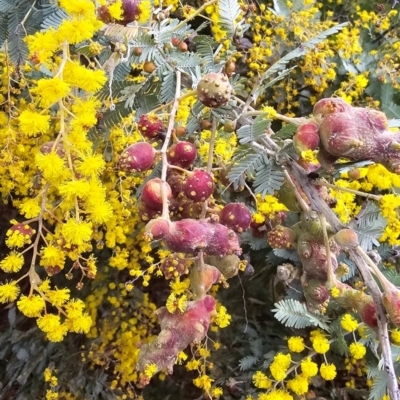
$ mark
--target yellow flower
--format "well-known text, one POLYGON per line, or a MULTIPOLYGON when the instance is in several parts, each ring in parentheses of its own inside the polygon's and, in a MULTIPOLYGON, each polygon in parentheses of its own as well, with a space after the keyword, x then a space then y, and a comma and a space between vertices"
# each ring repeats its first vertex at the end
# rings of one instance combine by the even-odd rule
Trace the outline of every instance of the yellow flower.
POLYGON ((330 344, 327 338, 323 337, 316 337, 313 341, 312 345, 315 351, 319 354, 324 354, 329 350, 330 346, 330 344))
POLYGON ((25 247, 24 246, 31 243, 31 236, 36 232, 28 225, 24 225, 20 224, 18 225, 14 225, 14 227, 8 230, 6 234, 7 237, 5 243, 10 248, 18 247, 17 248, 25 247))
POLYGON ((211 390, 211 394, 213 398, 217 398, 218 399, 221 395, 222 397, 223 391, 224 390, 220 387, 215 387, 211 390))
POLYGON ((107 202, 103 201, 92 201, 94 202, 90 202, 86 208, 86 212, 90 213, 90 220, 94 222, 94 223, 101 224, 105 223, 110 220, 113 216, 113 209, 111 205, 107 202))
POLYGON ((78 299, 73 299, 68 302, 65 306, 65 310, 67 314, 67 318, 71 320, 72 320, 82 315, 82 312, 85 306, 85 305, 82 300, 78 299))
POLYGON ((98 154, 89 154, 91 155, 84 156, 82 161, 78 163, 76 168, 79 173, 86 177, 95 177, 99 175, 104 169, 106 165, 104 160, 102 156, 98 154))
POLYGON ((68 322, 72 323, 72 327, 71 325, 70 330, 71 332, 82 333, 88 333, 93 323, 92 319, 91 318, 87 313, 83 313, 83 314, 77 316, 68 322))
POLYGON ((331 290, 331 294, 333 298, 337 298, 340 294, 340 290, 336 287, 333 287, 331 290))
POLYGON ((151 4, 150 0, 141 0, 138 7, 140 13, 139 16, 138 21, 142 23, 147 22, 150 16, 152 8, 152 4, 151 4))
POLYGON ((37 319, 37 323, 39 328, 44 332, 46 333, 54 330, 58 328, 61 324, 60 317, 59 315, 49 314, 45 314, 37 319))
POLYGON ((297 376, 293 379, 289 380, 287 383, 287 387, 291 390, 296 394, 298 395, 302 395, 308 392, 308 378, 302 375, 295 375, 297 376))
POLYGON ((16 300, 20 292, 20 288, 19 287, 15 281, 12 281, 8 283, 0 283, 0 303, 6 303, 11 302, 16 300))
POLYGON ((44 133, 49 129, 50 125, 50 115, 42 115, 39 113, 28 110, 24 110, 20 115, 18 119, 19 119, 19 123, 20 131, 30 137, 33 137, 40 133, 44 133))
POLYGON ((176 312, 178 309, 181 313, 185 311, 187 307, 187 297, 184 295, 180 297, 178 297, 173 293, 171 293, 168 298, 166 302, 166 307, 168 311, 172 314, 176 312))
POLYGON ((123 15, 122 2, 121 0, 118 0, 108 6, 108 11, 111 17, 116 20, 120 20, 123 19, 123 15))
POLYGON ((95 9, 93 2, 89 0, 59 0, 59 5, 67 11, 67 13, 74 15, 81 16, 90 16, 94 15, 95 9))
POLYGON ((193 380, 194 385, 200 388, 205 390, 207 393, 210 389, 211 387, 211 385, 214 380, 210 378, 210 377, 206 375, 202 375, 193 380))
MULTIPOLYGON (((54 342, 61 342, 64 338, 68 331, 66 324, 61 324, 59 325, 54 327, 53 329, 46 333, 46 337, 49 341, 54 342)), ((53 382, 54 380, 54 376, 52 380, 53 382)))
POLYGON ((149 378, 150 378, 155 375, 154 374, 158 372, 158 368, 156 364, 155 363, 147 364, 144 370, 145 375, 149 378))
POLYGON ((43 298, 41 296, 37 295, 32 295, 28 297, 24 295, 21 295, 20 299, 18 300, 17 305, 18 308, 25 316, 30 317, 38 317, 45 306, 45 302, 43 298))
POLYGON ((52 305, 57 306, 55 307, 60 307, 68 301, 70 297, 70 290, 67 288, 62 288, 64 289, 59 289, 48 291, 47 290, 46 295, 50 301, 52 305))
POLYGON ((286 373, 291 363, 291 355, 289 354, 283 355, 285 354, 279 353, 275 355, 274 359, 269 368, 272 375, 274 379, 278 381, 282 381, 286 377, 286 373))
POLYGON ((336 366, 333 364, 322 364, 320 367, 320 373, 321 377, 325 380, 333 380, 336 376, 336 366))
POLYGON ((318 365, 314 362, 313 362, 309 356, 301 361, 301 369, 303 376, 310 378, 314 377, 318 372, 318 365))
POLYGON ((48 79, 41 79, 37 81, 37 87, 30 91, 38 95, 39 99, 39 103, 42 107, 46 108, 51 106, 59 100, 67 96, 70 92, 70 86, 60 78, 56 77, 48 79))
POLYGON ((59 399, 59 393, 57 392, 53 392, 53 391, 48 389, 46 392, 45 400, 55 400, 59 399))
POLYGON ((357 342, 350 344, 349 349, 350 353, 353 358, 357 360, 361 359, 365 356, 366 352, 366 347, 362 344, 358 342, 357 342))
POLYGON ((301 337, 300 337, 296 336, 298 337, 293 337, 289 338, 288 343, 288 347, 291 352, 297 353, 301 353, 305 348, 304 339, 301 337))
POLYGON ((20 212, 23 215, 27 218, 34 218, 38 216, 39 216, 41 209, 38 202, 38 199, 35 199, 27 198, 18 205, 20 212))
POLYGON ((59 157, 55 152, 51 152, 47 154, 43 154, 39 152, 35 158, 36 165, 43 175, 44 179, 48 181, 53 184, 57 184, 65 179, 70 175, 70 171, 66 167, 64 160, 59 157))
POLYGON ((226 327, 230 324, 231 316, 227 313, 227 309, 223 306, 220 306, 218 309, 217 314, 214 321, 215 321, 215 324, 221 328, 225 328, 226 327))
POLYGON ((341 319, 341 324, 342 328, 349 332, 353 332, 357 328, 358 324, 358 322, 353 316, 349 314, 345 314, 341 319))
POLYGON ((100 70, 94 70, 88 69, 81 65, 77 62, 68 62, 64 68, 63 77, 65 81, 72 86, 76 86, 88 92, 93 93, 101 89, 107 80, 107 78, 104 71, 100 70))
POLYGON ((58 39, 54 34, 54 29, 50 29, 45 32, 37 32, 33 35, 26 36, 25 40, 27 44, 29 51, 30 57, 34 56, 39 62, 43 63, 48 61, 48 60, 59 47, 60 43, 58 39))
POLYGON ((400 330, 398 329, 396 329, 391 332, 391 338, 393 342, 397 345, 399 345, 400 343, 400 330))
POLYGON ((281 389, 274 389, 266 393, 261 393, 259 394, 257 399, 260 400, 293 400, 293 396, 292 396, 287 392, 281 389))
POLYGON ((262 389, 268 389, 271 387, 272 383, 270 379, 262 372, 260 371, 255 372, 252 377, 253 383, 257 388, 262 389))
POLYGON ((61 269, 65 268, 64 267, 65 261, 65 253, 59 248, 51 244, 49 244, 49 245, 41 249, 40 256, 41 254, 40 264, 41 266, 46 267, 58 267, 61 269))
POLYGON ((0 263, 0 267, 4 272, 9 273, 18 272, 22 267, 24 263, 24 258, 22 254, 14 251, 13 250, 10 254, 5 257, 0 263))
POLYGON ((52 377, 52 370, 50 368, 46 368, 44 372, 44 378, 45 382, 50 382, 50 381, 52 377))
POLYGON ((81 220, 77 220, 70 218, 63 224, 61 228, 61 232, 63 236, 67 242, 73 245, 81 245, 90 240, 92 235, 92 225, 90 222, 86 222, 81 220))
POLYGON ((64 20, 58 29, 57 33, 57 37, 61 41, 68 40, 68 42, 72 44, 76 44, 81 42, 85 40, 91 39, 98 29, 103 25, 102 22, 96 20, 93 15, 93 18, 73 18, 69 20, 64 20))

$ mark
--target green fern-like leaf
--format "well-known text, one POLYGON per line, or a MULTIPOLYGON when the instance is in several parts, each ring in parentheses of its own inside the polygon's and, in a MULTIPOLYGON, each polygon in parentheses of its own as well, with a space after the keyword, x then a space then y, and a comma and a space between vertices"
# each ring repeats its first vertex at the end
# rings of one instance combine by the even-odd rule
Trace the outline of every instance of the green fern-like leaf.
POLYGON ((245 371, 250 369, 258 362, 258 358, 252 355, 247 355, 239 361, 239 366, 241 371, 245 371))
POLYGON ((250 245, 251 249, 256 251, 267 248, 268 244, 265 238, 256 238, 249 232, 244 232, 240 237, 241 243, 250 245))
POLYGON ((374 379, 369 395, 368 400, 381 400, 386 393, 387 391, 387 383, 388 379, 387 372, 383 370, 379 370, 374 377, 374 379))
POLYGON ((138 58, 138 62, 143 62, 153 60, 155 57, 155 53, 159 53, 159 50, 157 49, 155 40, 150 34, 141 33, 141 34, 133 38, 130 42, 132 46, 136 48, 140 48, 142 51, 141 55, 138 58))
POLYGON ((251 125, 245 125, 237 130, 237 136, 241 144, 245 144, 249 143, 253 141, 257 141, 260 137, 264 135, 270 124, 270 120, 264 118, 266 115, 260 115, 255 119, 251 125))
POLYGON ((32 25, 28 23, 28 20, 24 22, 24 26, 22 23, 30 8, 30 4, 25 3, 20 4, 8 13, 8 51, 11 61, 16 64, 20 65, 24 63, 28 56, 28 49, 26 44, 24 41, 26 34, 33 33, 34 29, 32 25))
POLYGON ((284 175, 282 171, 278 169, 276 165, 272 162, 268 162, 258 167, 255 175, 255 179, 253 185, 255 193, 259 194, 263 197, 268 194, 272 194, 276 191, 280 189, 284 179, 284 175))
POLYGON ((275 133, 275 137, 277 137, 283 140, 293 137, 294 133, 297 131, 297 127, 293 124, 286 124, 277 132, 275 133))
POLYGON ((214 43, 215 43, 211 37, 202 35, 199 35, 194 38, 193 42, 196 44, 196 51, 198 55, 201 60, 202 67, 205 73, 209 72, 213 69, 214 65, 213 49, 214 43))
POLYGON ((237 0, 221 0, 218 2, 219 18, 219 24, 222 30, 226 31, 228 37, 233 37, 235 33, 236 26, 236 22, 241 13, 240 6, 237 0))
POLYGON ((294 262, 299 262, 301 261, 299 256, 298 255, 297 251, 293 250, 283 249, 273 249, 273 252, 276 256, 281 258, 284 259, 290 260, 294 262))
POLYGON ((302 44, 298 47, 283 57, 274 64, 263 74, 262 79, 264 81, 274 74, 284 70, 289 62, 294 59, 304 55, 313 49, 320 43, 324 41, 327 37, 341 31, 345 27, 349 24, 346 21, 345 23, 339 24, 321 33, 312 39, 302 44))
POLYGON ((15 0, 14 0, 0 0, 0 12, 5 13, 9 12, 14 6, 15 8, 16 2, 15 0))
POLYGON ((163 80, 162 79, 160 94, 159 99, 160 103, 167 103, 173 100, 175 96, 176 86, 176 73, 174 72, 168 71, 164 73, 163 80))
POLYGON ((248 152, 242 157, 241 155, 234 158, 234 162, 232 167, 230 171, 227 176, 229 180, 233 183, 234 188, 236 189, 240 186, 243 186, 245 182, 245 178, 254 178, 256 169, 264 163, 265 155, 261 153, 248 152))
POLYGON ((47 30, 51 28, 57 29, 61 24, 64 20, 68 18, 68 14, 63 10, 57 7, 53 9, 51 13, 45 18, 41 25, 41 26, 43 30, 47 30))
POLYGON ((260 358, 262 355, 263 350, 262 341, 261 339, 250 340, 250 346, 252 353, 255 357, 260 358))
POLYGON ((131 112, 131 109, 125 107, 123 103, 117 103, 114 110, 110 110, 106 111, 103 115, 103 119, 102 121, 106 127, 110 129, 117 124, 131 112))
POLYGON ((378 240, 381 236, 387 224, 386 219, 381 215, 379 207, 372 202, 368 202, 365 208, 360 212, 356 218, 356 220, 351 222, 350 226, 353 230, 357 232, 359 239, 360 245, 365 251, 369 251, 375 246, 379 246, 380 244, 378 240))
POLYGON ((273 304, 276 308, 271 311, 275 313, 275 318, 286 326, 295 328, 300 329, 304 328, 308 326, 318 326, 324 330, 329 331, 330 329, 327 323, 329 320, 328 318, 322 315, 314 314, 308 311, 305 305, 296 300, 289 299, 287 300, 281 300, 280 302, 273 304))
POLYGON ((260 94, 265 92, 268 88, 273 86, 278 82, 282 80, 290 74, 297 66, 292 67, 284 70, 280 72, 279 72, 278 76, 277 76, 271 80, 270 80, 263 85, 262 85, 258 88, 254 94, 255 101, 257 99, 260 94))

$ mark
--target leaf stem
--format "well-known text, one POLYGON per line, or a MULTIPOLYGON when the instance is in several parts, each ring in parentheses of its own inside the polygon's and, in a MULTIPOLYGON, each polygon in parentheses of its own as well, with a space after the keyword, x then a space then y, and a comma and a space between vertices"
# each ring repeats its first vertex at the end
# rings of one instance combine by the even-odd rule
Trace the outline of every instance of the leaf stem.
POLYGON ((188 22, 200 14, 209 6, 215 3, 217 3, 218 0, 210 0, 202 5, 200 8, 196 10, 197 11, 186 18, 186 19, 182 21, 171 30, 174 32, 178 30, 182 27, 188 22))
POLYGON ((368 199, 379 201, 381 200, 383 196, 379 195, 370 194, 368 193, 355 190, 348 188, 335 185, 321 180, 317 180, 316 182, 315 180, 315 184, 319 186, 323 186, 334 189, 334 190, 341 191, 365 197, 368 199))

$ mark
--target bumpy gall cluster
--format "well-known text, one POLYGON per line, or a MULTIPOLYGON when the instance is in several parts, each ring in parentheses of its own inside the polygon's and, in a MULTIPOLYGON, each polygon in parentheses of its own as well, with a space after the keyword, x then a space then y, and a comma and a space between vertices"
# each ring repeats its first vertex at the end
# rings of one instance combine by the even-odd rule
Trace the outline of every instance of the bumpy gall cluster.
POLYGON ((166 246, 172 251, 186 253, 196 253, 201 250, 210 255, 224 255, 235 254, 240 255, 242 251, 239 242, 237 235, 233 231, 218 223, 214 223, 207 220, 184 219, 180 221, 172 222, 170 232, 164 239, 166 246))
POLYGON ((232 94, 232 87, 228 79, 225 75, 218 73, 209 73, 200 81, 197 87, 197 93, 199 101, 208 107, 215 108, 222 106, 227 104, 232 94))
POLYGON ((138 128, 143 136, 149 139, 153 139, 157 137, 163 130, 163 123, 161 119, 157 115, 153 114, 144 114, 139 117, 138 128))
POLYGON ((160 268, 164 275, 165 279, 174 279, 178 277, 188 273, 189 271, 190 262, 183 253, 173 253, 163 260, 160 266, 160 268))
POLYGON ((269 245, 273 248, 287 249, 291 249, 295 248, 296 244, 297 236, 295 232, 291 228, 285 227, 281 225, 278 225, 268 232, 267 236, 269 245))
POLYGON ((320 119, 319 132, 322 148, 319 155, 322 164, 326 166, 333 163, 337 159, 341 157, 345 157, 355 161, 371 160, 380 163, 393 172, 400 173, 400 132, 392 132, 388 130, 388 122, 385 114, 379 111, 366 108, 356 107, 350 106, 341 99, 334 98, 322 99, 315 105, 313 113, 316 119, 320 119))

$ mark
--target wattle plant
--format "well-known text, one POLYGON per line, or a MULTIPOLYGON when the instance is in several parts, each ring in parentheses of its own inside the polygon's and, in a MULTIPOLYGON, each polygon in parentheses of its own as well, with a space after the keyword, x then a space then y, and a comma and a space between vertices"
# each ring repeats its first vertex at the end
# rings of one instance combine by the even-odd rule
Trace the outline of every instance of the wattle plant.
POLYGON ((272 1, 265 3, 224 0, 182 3, 175 0, 100 0, 18 1, 0 0, 0 239, 0 399, 135 399, 286 400, 351 397, 375 400, 400 400, 398 380, 400 333, 400 223, 399 63, 399 27, 397 6, 391 2, 272 1))

